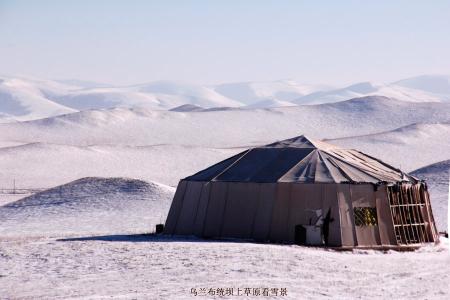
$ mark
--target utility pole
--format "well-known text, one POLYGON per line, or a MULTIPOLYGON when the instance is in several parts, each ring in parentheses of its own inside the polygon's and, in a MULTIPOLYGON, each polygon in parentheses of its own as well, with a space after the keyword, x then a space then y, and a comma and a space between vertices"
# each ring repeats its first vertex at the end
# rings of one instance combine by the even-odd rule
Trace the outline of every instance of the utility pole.
POLYGON ((16 194, 16 186, 15 179, 13 179, 13 194, 16 194))

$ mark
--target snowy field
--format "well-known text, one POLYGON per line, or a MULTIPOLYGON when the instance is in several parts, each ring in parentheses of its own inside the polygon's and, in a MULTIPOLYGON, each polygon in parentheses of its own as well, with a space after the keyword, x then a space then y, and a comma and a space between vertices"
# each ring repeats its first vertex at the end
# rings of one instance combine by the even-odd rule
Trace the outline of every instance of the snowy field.
MULTIPOLYGON (((149 237, 135 236, 111 235, 106 237, 90 237, 77 240, 49 238, 4 241, 0 244, 1 254, 0 289, 3 298, 38 299, 56 298, 61 299, 108 299, 112 296, 124 299, 206 299, 214 297, 196 296, 191 295, 191 288, 262 288, 287 288, 287 296, 280 299, 448 299, 450 282, 449 268, 450 256, 447 247, 425 248, 413 253, 359 251, 353 252, 339 252, 295 246, 189 240, 158 239, 149 237)), ((260 299, 261 297, 235 297, 226 297, 228 299, 260 299)))
MULTIPOLYGON (((0 299, 180 299, 204 299, 209 297, 191 294, 191 289, 241 288, 284 288, 288 293, 281 299, 390 299, 450 299, 450 256, 448 240, 443 237, 440 245, 424 247, 414 252, 351 251, 342 252, 288 245, 269 245, 231 241, 207 241, 195 239, 179 239, 150 235, 156 223, 164 223, 178 180, 249 147, 304 134, 344 147, 355 148, 377 157, 428 182, 434 214, 439 231, 447 231, 450 145, 450 85, 447 78, 430 76, 425 81, 448 82, 448 92, 438 92, 420 77, 387 84, 359 83, 342 89, 319 85, 309 86, 290 81, 239 83, 210 86, 199 86, 170 82, 157 82, 126 87, 84 86, 79 82, 62 82, 17 78, 0 78, 0 192, 0 260, 0 299), (18 190, 43 190, 34 194, 11 194, 14 183, 18 190), (184 103, 190 106, 171 109, 184 103)), ((227 296, 232 299, 258 299, 263 296, 227 296)))
POLYGON ((106 299, 112 296, 124 299, 192 299, 191 289, 212 288, 230 288, 239 289, 285 288, 288 294, 283 299, 353 298, 398 299, 447 299, 449 295, 450 273, 450 258, 448 240, 444 238, 439 246, 430 246, 411 252, 356 250, 352 252, 342 252, 288 245, 271 245, 229 241, 207 241, 195 239, 181 239, 148 235, 153 225, 160 222, 159 214, 167 214, 174 189, 160 185, 122 178, 85 178, 0 207, 1 228, 0 233, 0 291, 3 299, 47 299, 51 298, 76 299, 106 299))

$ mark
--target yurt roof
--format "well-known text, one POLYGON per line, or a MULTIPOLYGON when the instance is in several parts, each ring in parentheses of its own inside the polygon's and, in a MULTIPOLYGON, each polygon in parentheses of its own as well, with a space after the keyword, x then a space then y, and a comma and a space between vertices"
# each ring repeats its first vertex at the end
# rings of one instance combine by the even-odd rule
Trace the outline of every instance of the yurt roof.
POLYGON ((303 135, 263 146, 252 148, 231 157, 193 175, 184 180, 197 181, 249 182, 271 183, 276 182, 323 183, 377 183, 384 182, 388 183, 403 182, 417 182, 415 178, 375 158, 356 150, 340 148, 322 141, 316 141, 303 135))

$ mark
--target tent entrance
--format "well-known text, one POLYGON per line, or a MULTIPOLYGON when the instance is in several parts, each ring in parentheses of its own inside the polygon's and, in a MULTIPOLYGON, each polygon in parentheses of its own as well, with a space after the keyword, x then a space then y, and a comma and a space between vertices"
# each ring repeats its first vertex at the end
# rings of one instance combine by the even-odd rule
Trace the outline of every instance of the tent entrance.
POLYGON ((388 186, 388 196, 396 240, 399 245, 408 245, 434 241, 431 209, 427 192, 422 184, 413 185, 409 184, 398 184, 400 185, 388 186))

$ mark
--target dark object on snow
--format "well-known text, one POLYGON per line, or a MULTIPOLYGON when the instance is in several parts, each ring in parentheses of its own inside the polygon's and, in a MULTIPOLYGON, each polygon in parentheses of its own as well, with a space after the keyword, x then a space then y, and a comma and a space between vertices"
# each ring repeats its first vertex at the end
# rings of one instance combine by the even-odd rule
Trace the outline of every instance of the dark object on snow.
POLYGON ((305 245, 306 243, 306 228, 302 225, 296 225, 295 228, 295 243, 298 245, 305 245))
POLYGON ((162 224, 157 224, 156 227, 156 234, 160 234, 163 233, 164 229, 164 225, 162 224))

